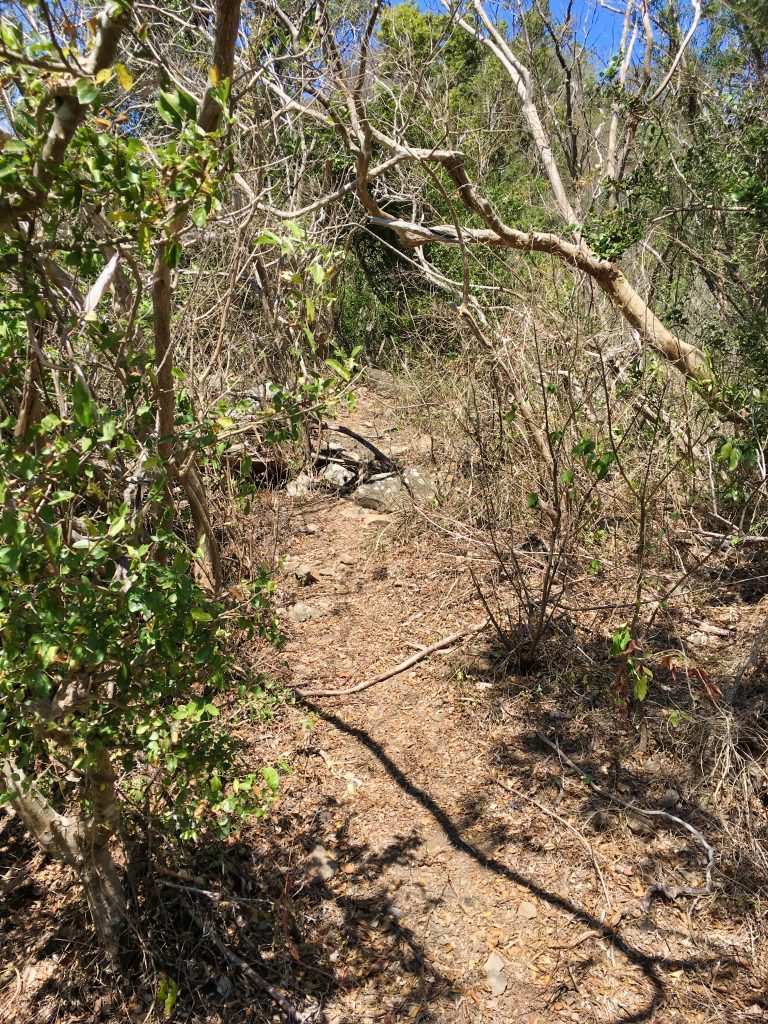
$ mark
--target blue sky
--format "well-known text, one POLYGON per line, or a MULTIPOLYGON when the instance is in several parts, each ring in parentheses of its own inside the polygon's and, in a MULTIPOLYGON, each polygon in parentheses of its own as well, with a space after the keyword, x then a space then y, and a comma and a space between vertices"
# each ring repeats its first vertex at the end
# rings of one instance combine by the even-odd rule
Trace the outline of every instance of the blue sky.
MULTIPOLYGON (((606 62, 618 51, 622 27, 622 16, 604 8, 598 0, 574 0, 572 14, 576 27, 577 38, 599 54, 606 62)), ((444 13, 444 9, 440 5, 437 0, 414 0, 418 8, 425 11, 429 10, 444 13)), ((563 18, 567 7, 567 0, 550 0, 550 8, 556 17, 563 18)), ((493 13, 495 5, 490 2, 487 6, 489 13, 493 13)), ((620 3, 608 1, 612 7, 619 7, 620 3)), ((394 4, 408 0, 393 0, 394 4)))

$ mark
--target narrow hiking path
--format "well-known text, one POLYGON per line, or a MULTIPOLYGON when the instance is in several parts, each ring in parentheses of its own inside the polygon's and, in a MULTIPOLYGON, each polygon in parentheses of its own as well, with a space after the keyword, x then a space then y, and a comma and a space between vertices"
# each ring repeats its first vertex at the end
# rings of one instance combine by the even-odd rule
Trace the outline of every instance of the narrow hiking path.
MULTIPOLYGON (((0 811, 0 859, 20 874, 0 873, 0 1023, 5 1024, 146 1024, 163 1020, 207 1024, 283 1024, 287 1020, 334 1024, 547 1024, 551 1022, 751 1024, 768 1018, 763 944, 749 863, 718 865, 709 897, 643 901, 650 885, 701 886, 703 850, 685 830, 607 806, 539 737, 557 738, 573 760, 605 788, 644 808, 674 807, 722 852, 727 849, 697 763, 684 764, 658 704, 645 732, 615 710, 604 657, 591 680, 564 637, 531 678, 519 676, 496 660, 491 630, 433 654, 405 672, 351 696, 299 698, 270 717, 264 696, 233 695, 220 709, 249 749, 253 770, 283 761, 290 766, 269 822, 250 820, 240 835, 184 847, 159 841, 140 858, 136 886, 143 964, 116 985, 93 967, 100 962, 80 891, 69 869, 37 852, 11 815, 0 811), (168 1017, 156 996, 166 977, 178 984, 178 1005, 168 1017)), ((488 588, 501 586, 492 560, 457 528, 445 534, 434 523, 451 505, 384 513, 359 506, 354 495, 314 489, 298 496, 279 490, 265 493, 238 556, 277 557, 277 602, 288 643, 280 653, 263 642, 241 652, 266 676, 295 689, 344 688, 376 675, 484 616, 471 573, 488 588)), ((341 420, 403 466, 434 478, 441 494, 464 485, 448 454, 405 415, 410 402, 397 394, 359 388, 357 410, 341 420)), ((742 615, 739 649, 749 650, 749 615, 716 605, 696 611, 711 623, 742 615)), ((734 646, 733 634, 722 629, 717 645, 734 646)))
MULTIPOLYGON (((683 900, 641 911, 642 895, 662 870, 671 872, 685 842, 663 831, 631 830, 612 817, 604 834, 588 824, 606 810, 536 737, 536 729, 554 734, 560 718, 557 708, 539 699, 534 712, 514 679, 495 681, 487 632, 429 657, 408 671, 353 696, 300 699, 293 745, 286 753, 294 769, 280 796, 283 827, 296 838, 297 892, 317 894, 307 934, 336 972, 324 995, 330 1024, 363 1021, 600 1021, 742 1019, 726 984, 717 991, 708 984, 726 960, 736 963, 745 935, 695 922, 683 900), (503 790, 494 780, 497 771, 518 793, 503 790)), ((285 571, 279 591, 289 640, 281 658, 283 681, 293 687, 345 687, 377 674, 444 636, 484 617, 473 591, 466 549, 437 534, 418 516, 369 512, 347 498, 315 494, 279 503, 285 571)), ((357 412, 343 421, 410 466, 422 460, 425 444, 397 420, 396 405, 364 391, 357 412)), ((695 847, 684 864, 692 880, 697 872, 695 847)), ((610 760, 613 751, 596 749, 594 757, 610 760)))

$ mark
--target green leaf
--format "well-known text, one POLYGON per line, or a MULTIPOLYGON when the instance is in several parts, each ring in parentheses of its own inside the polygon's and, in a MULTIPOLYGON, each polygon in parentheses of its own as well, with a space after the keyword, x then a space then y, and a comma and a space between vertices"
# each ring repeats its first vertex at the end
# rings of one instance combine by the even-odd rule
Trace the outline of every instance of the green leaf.
POLYGON ((535 492, 530 492, 527 497, 527 504, 529 508, 533 509, 539 506, 539 495, 535 492))
POLYGON ((308 269, 309 274, 315 283, 319 286, 323 284, 326 274, 325 270, 321 264, 311 264, 308 269))
POLYGON ((649 673, 644 669, 639 672, 635 681, 634 690, 634 697, 641 703, 647 695, 648 689, 648 679, 649 673))
POLYGON ((49 501, 49 505, 55 505, 75 498, 78 496, 72 490, 60 490, 55 492, 54 492, 49 501))
POLYGON ((102 432, 99 438, 99 442, 108 442, 114 439, 117 429, 117 422, 112 418, 107 418, 102 425, 102 432))
POLYGON ((339 360, 329 356, 324 362, 331 368, 345 381, 349 381, 350 375, 347 369, 339 360))
POLYGON ((265 766, 262 771, 265 781, 270 790, 274 793, 278 792, 279 784, 279 776, 277 771, 273 767, 265 766))
POLYGON ((163 259, 171 269, 175 269, 179 264, 183 250, 181 245, 176 239, 167 243, 164 249, 163 259))
POLYGON ((185 121, 196 119, 197 109, 194 99, 182 91, 178 89, 171 93, 159 89, 157 105, 158 112, 163 120, 174 127, 181 128, 185 121))
POLYGON ((99 90, 94 81, 89 78, 80 78, 76 84, 76 93, 79 102, 84 105, 89 105, 95 102, 99 96, 99 90))
POLYGON ((0 568, 10 572, 15 572, 19 564, 21 553, 21 548, 16 546, 7 546, 0 549, 0 568))
POLYGON ((23 39, 21 31, 18 25, 4 17, 0 19, 0 38, 7 49, 19 53, 23 48, 23 39))
POLYGON ((43 417, 39 424, 39 429, 41 433, 46 433, 51 431, 61 424, 62 420, 56 414, 50 413, 43 417))
POLYGON ((108 535, 112 537, 116 536, 123 531, 126 525, 126 520, 125 516, 121 515, 114 520, 111 524, 108 531, 108 535))
POLYGON ((208 216, 208 214, 204 207, 199 207, 192 212, 191 219, 194 225, 199 228, 203 228, 205 226, 208 216))
POLYGON ((87 428, 93 425, 96 419, 94 406, 86 389, 79 377, 76 377, 72 390, 72 399, 75 418, 79 425, 87 428))
POLYGON ((619 657, 625 651, 630 641, 631 637, 628 625, 624 623, 614 631, 611 641, 611 657, 619 657))
POLYGON ((192 608, 190 611, 190 616, 194 621, 201 622, 208 622, 212 621, 213 617, 209 612, 201 608, 192 608))
POLYGON ((280 244, 281 240, 275 233, 268 229, 264 229, 257 238, 255 244, 259 245, 276 244, 280 244))

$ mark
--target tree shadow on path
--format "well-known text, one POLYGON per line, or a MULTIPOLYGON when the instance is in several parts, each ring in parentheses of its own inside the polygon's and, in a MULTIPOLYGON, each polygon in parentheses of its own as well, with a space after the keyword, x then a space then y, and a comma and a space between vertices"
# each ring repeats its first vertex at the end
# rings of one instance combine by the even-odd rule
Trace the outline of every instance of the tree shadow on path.
POLYGON ((406 794, 418 802, 432 817, 454 849, 470 857, 483 869, 526 889, 533 895, 589 928, 606 940, 634 966, 640 969, 650 989, 649 998, 644 1006, 635 1012, 616 1018, 613 1024, 639 1024, 652 1019, 665 1000, 666 992, 659 968, 670 971, 701 971, 719 962, 720 957, 678 959, 648 954, 632 945, 614 928, 602 923, 588 911, 566 898, 554 893, 480 849, 465 838, 460 827, 426 790, 415 784, 387 754, 379 743, 363 729, 352 725, 314 703, 304 701, 320 718, 339 731, 353 738, 375 756, 391 780, 406 794))

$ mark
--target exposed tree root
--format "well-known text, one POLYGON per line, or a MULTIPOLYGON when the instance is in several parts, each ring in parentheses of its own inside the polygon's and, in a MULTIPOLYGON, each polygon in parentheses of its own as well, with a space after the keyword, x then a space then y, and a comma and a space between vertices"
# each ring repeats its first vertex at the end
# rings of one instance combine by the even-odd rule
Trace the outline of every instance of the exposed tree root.
POLYGON ((361 682, 351 687, 343 689, 301 689, 297 691, 300 696, 344 696, 357 693, 403 672, 433 653, 446 647, 467 636, 481 632, 488 625, 489 619, 463 628, 411 656, 392 668, 374 677, 361 682))

